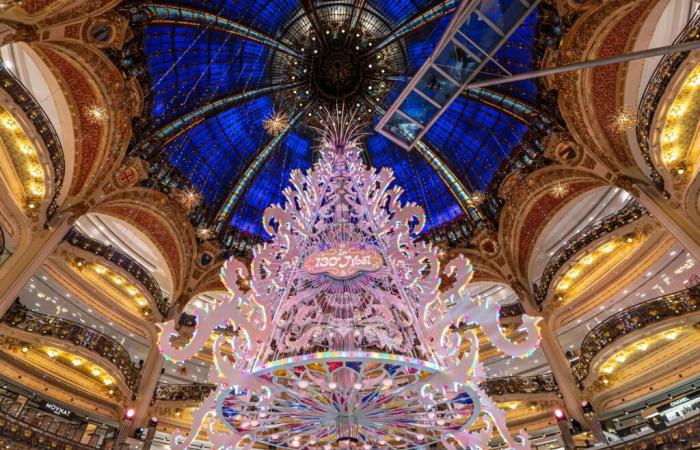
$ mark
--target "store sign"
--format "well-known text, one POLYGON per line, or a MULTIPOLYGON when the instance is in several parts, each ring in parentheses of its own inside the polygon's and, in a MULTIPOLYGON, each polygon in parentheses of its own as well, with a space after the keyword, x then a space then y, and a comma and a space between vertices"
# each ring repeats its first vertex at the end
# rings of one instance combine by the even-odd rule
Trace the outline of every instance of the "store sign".
POLYGON ((657 407, 657 412, 661 413, 679 406, 697 399, 700 395, 700 390, 696 390, 676 399, 673 400, 667 403, 657 407))
POLYGON ((368 250, 349 247, 347 244, 340 244, 338 247, 332 248, 325 251, 312 254, 305 259, 303 267, 306 272, 313 275, 326 274, 336 279, 345 280, 350 279, 361 273, 369 273, 379 271, 383 266, 383 260, 380 254, 376 252, 368 250))
POLYGON ((58 416, 70 419, 74 418, 75 414, 71 411, 54 403, 47 401, 43 401, 39 404, 41 408, 50 412, 58 416))

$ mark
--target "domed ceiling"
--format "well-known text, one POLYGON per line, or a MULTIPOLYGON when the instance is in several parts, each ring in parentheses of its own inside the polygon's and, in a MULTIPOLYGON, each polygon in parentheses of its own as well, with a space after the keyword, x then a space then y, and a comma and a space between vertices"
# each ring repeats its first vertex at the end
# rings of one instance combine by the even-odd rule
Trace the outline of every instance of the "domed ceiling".
MULTIPOLYGON (((406 152, 371 128, 433 51, 448 26, 458 2, 454 0, 185 0, 140 4, 130 10, 143 60, 143 73, 139 73, 150 109, 147 124, 139 133, 136 148, 150 160, 154 179, 179 188, 186 183, 203 194, 202 207, 193 215, 193 221, 213 228, 221 235, 230 230, 263 239, 267 237, 261 223, 262 212, 269 204, 281 201, 291 170, 310 168, 317 157, 314 134, 309 128, 320 108, 359 108, 368 126, 363 142, 365 161, 377 167, 393 167, 397 183, 405 188, 404 200, 417 202, 426 210, 428 231, 463 218, 470 224, 482 216, 478 209, 495 208, 492 200, 481 206, 482 192, 490 191, 507 170, 530 161, 539 152, 537 139, 554 123, 537 105, 543 97, 534 81, 502 84, 494 88, 469 90, 456 100, 423 139, 421 147, 406 152)), ((539 40, 537 34, 542 22, 541 7, 530 15, 478 77, 504 76, 507 72, 524 72, 537 66, 539 40)))

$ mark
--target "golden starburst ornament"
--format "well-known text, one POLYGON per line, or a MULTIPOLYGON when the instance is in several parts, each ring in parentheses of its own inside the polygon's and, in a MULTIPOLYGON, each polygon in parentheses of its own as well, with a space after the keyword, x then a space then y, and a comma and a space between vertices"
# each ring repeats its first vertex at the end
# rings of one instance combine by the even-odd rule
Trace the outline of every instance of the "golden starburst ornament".
POLYGON ((638 112, 635 107, 627 106, 623 106, 618 109, 611 125, 612 130, 618 134, 622 134, 632 129, 636 128, 638 121, 638 112))
POLYGON ((190 188, 185 189, 176 191, 175 196, 178 202, 189 212, 193 210, 200 205, 203 197, 197 190, 190 188))
POLYGON ((569 190, 568 186, 558 182, 550 189, 550 192, 552 196, 558 199, 562 199, 563 198, 568 194, 569 190))
POLYGON ((213 232, 211 228, 205 227, 201 227, 196 230, 196 235, 199 239, 204 240, 208 240, 212 238, 214 233, 213 232))
POLYGON ((274 113, 265 120, 263 126, 266 132, 272 136, 277 136, 283 132, 289 125, 289 120, 286 115, 282 113, 277 112, 274 113))
POLYGON ((474 205, 478 206, 482 204, 484 202, 485 198, 485 193, 481 191, 475 191, 471 194, 471 198, 474 204, 474 205))
POLYGON ((98 124, 104 123, 107 120, 108 116, 107 110, 101 105, 97 104, 90 105, 86 109, 86 114, 90 122, 98 124))

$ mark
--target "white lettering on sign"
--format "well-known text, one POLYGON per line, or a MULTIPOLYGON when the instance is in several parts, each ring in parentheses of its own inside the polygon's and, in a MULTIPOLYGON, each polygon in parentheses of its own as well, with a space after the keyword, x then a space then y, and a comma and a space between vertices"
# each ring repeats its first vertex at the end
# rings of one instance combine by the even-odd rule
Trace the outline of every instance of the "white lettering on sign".
POLYGON ((48 410, 59 416, 68 417, 72 414, 70 410, 61 407, 52 403, 46 402, 45 401, 44 406, 47 410, 48 410))
POLYGON ((312 254, 307 257, 304 262, 304 269, 307 273, 314 274, 327 274, 333 278, 344 280, 352 278, 361 273, 375 272, 381 269, 383 265, 383 260, 380 254, 376 252, 367 250, 348 247, 347 244, 340 244, 339 246, 325 251, 312 254))
POLYGON ((671 408, 686 402, 690 399, 687 397, 683 397, 681 398, 671 402, 669 405, 671 408))

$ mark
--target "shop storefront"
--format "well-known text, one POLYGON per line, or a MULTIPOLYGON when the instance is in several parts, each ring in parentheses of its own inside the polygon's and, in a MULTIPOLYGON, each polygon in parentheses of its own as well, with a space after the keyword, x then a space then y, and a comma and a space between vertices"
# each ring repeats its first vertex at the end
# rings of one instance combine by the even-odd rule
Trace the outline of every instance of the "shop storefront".
POLYGON ((83 447, 99 449, 116 434, 116 428, 102 423, 80 414, 63 405, 46 398, 27 392, 20 388, 9 384, 5 384, 0 387, 0 418, 4 419, 3 424, 8 423, 28 427, 45 432, 46 436, 56 438, 62 442, 73 442, 83 447))

